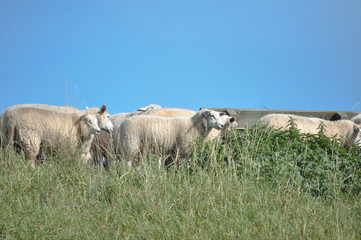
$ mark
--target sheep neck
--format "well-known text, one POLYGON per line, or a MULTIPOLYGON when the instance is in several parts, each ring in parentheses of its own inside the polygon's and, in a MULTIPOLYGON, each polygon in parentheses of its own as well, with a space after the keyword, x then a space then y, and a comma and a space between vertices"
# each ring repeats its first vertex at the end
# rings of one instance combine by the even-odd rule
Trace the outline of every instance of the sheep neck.
POLYGON ((80 120, 77 125, 77 130, 79 138, 79 143, 80 145, 86 141, 91 140, 93 135, 89 130, 89 129, 86 125, 82 120, 80 120))
POLYGON ((195 132, 194 133, 194 135, 198 137, 200 136, 204 138, 206 138, 209 134, 212 128, 208 127, 207 119, 204 117, 203 117, 202 113, 197 113, 191 118, 192 124, 192 126, 189 131, 195 132))

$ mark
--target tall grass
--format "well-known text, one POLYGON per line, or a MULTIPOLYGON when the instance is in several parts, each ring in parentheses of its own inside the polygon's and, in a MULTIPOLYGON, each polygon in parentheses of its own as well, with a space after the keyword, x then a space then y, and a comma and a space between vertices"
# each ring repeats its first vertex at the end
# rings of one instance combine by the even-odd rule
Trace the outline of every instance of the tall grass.
POLYGON ((337 139, 330 140, 321 133, 317 135, 302 135, 294 128, 287 132, 273 131, 260 127, 254 127, 243 132, 231 131, 225 139, 210 143, 199 142, 195 144, 193 154, 179 166, 159 170, 157 157, 150 155, 136 169, 118 161, 113 162, 109 170, 82 164, 60 153, 50 156, 41 163, 32 168, 25 163, 24 156, 8 148, 0 150, 0 237, 6 239, 361 239, 361 203, 360 199, 361 173, 360 149, 352 147, 348 152, 337 139))

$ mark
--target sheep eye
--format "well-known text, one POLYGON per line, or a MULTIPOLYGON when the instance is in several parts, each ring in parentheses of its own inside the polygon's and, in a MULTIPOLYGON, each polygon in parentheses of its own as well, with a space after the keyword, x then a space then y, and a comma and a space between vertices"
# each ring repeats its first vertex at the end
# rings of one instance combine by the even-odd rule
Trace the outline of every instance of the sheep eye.
POLYGON ((88 120, 89 124, 92 124, 92 121, 90 120, 88 120))

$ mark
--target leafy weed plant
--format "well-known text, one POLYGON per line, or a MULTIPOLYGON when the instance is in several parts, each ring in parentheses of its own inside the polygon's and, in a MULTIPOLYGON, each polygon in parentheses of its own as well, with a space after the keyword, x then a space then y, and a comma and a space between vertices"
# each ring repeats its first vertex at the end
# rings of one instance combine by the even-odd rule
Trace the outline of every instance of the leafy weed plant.
POLYGON ((193 164, 203 168, 209 167, 212 162, 216 161, 220 164, 225 164, 233 167, 233 171, 241 178, 245 178, 272 184, 273 186, 284 187, 291 186, 304 192, 309 192, 316 196, 323 196, 332 197, 339 192, 356 194, 360 194, 361 188, 361 149, 357 146, 352 146, 347 149, 344 146, 344 141, 335 137, 331 139, 324 135, 325 125, 320 125, 318 134, 301 134, 291 118, 289 130, 285 131, 277 130, 257 125, 240 133, 236 130, 229 132, 226 138, 215 143, 199 141, 195 149, 193 157, 189 166, 193 164))

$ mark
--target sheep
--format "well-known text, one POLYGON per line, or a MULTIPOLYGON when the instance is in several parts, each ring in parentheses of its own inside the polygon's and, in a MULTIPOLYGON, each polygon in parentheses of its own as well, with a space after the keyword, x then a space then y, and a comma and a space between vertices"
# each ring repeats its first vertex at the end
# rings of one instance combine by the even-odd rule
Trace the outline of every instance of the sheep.
POLYGON ((333 121, 325 120, 318 118, 312 118, 293 115, 283 114, 269 114, 261 118, 260 118, 258 122, 263 125, 267 125, 276 129, 285 130, 289 129, 289 122, 291 117, 297 126, 301 133, 305 133, 316 134, 319 132, 319 127, 322 122, 325 126, 325 136, 330 137, 345 138, 345 145, 356 144, 360 145, 359 141, 360 139, 360 133, 361 127, 353 122, 349 120, 343 120, 333 121))
POLYGON ((355 116, 350 119, 352 121, 357 124, 361 124, 361 114, 359 114, 355 116))
POLYGON ((1 115, 2 126, 5 130, 4 134, 4 138, 7 144, 15 142, 24 150, 26 161, 33 165, 36 158, 45 150, 51 151, 56 150, 70 150, 75 147, 80 155, 80 159, 86 163, 90 145, 95 135, 101 131, 98 125, 98 121, 95 115, 90 114, 68 113, 64 113, 38 108, 24 107, 26 108, 14 108, 6 114, 1 115))
POLYGON ((237 121, 235 121, 235 118, 227 115, 224 115, 220 117, 222 122, 224 126, 221 130, 218 130, 214 128, 211 131, 205 139, 205 141, 211 141, 225 135, 226 130, 230 128, 236 128, 238 125, 237 121))
POLYGON ((205 109, 198 112, 191 117, 173 117, 173 118, 148 115, 135 116, 131 118, 124 120, 120 126, 119 131, 114 132, 114 143, 117 153, 126 158, 134 165, 138 165, 141 155, 147 149, 160 156, 166 154, 171 157, 170 161, 167 165, 175 161, 177 157, 184 158, 190 154, 192 144, 197 138, 201 137, 206 138, 210 132, 212 128, 221 129, 224 127, 220 117, 225 114, 205 109))
MULTIPOLYGON (((96 116, 100 129, 105 131, 109 133, 113 130, 113 125, 111 121, 110 120, 110 116, 108 112, 106 112, 106 105, 103 105, 100 109, 95 107, 84 110, 78 110, 77 108, 69 106, 55 106, 43 104, 22 104, 18 105, 15 105, 10 107, 6 109, 2 115, 3 117, 7 115, 11 112, 16 109, 23 108, 33 108, 49 110, 64 113, 78 113, 80 117, 81 114, 85 115, 89 114, 92 115, 96 115, 96 116)), ((11 132, 11 130, 9 130, 3 129, 1 122, 1 115, 0 118, 0 142, 1 140, 1 132, 7 131, 11 132)), ((87 155, 86 159, 90 160, 92 158, 91 154, 87 154, 87 155)))
POLYGON ((3 112, 7 112, 20 108, 34 108, 50 110, 65 113, 70 113, 89 114, 96 115, 100 129, 105 131, 110 132, 113 130, 113 125, 109 118, 110 116, 108 112, 106 112, 106 105, 103 105, 100 109, 95 107, 84 110, 78 110, 77 108, 70 106, 57 106, 42 104, 18 104, 20 105, 15 105, 8 108, 3 112))
MULTIPOLYGON (((151 110, 144 114, 151 115, 153 115, 165 117, 189 116, 190 117, 196 114, 197 112, 192 110, 175 108, 163 108, 159 109, 151 110)), ((234 117, 231 117, 227 115, 222 115, 221 118, 224 128, 221 129, 223 130, 217 130, 214 127, 206 138, 205 141, 209 141, 213 140, 219 136, 223 136, 228 128, 229 127, 237 127, 238 125, 234 117)))

